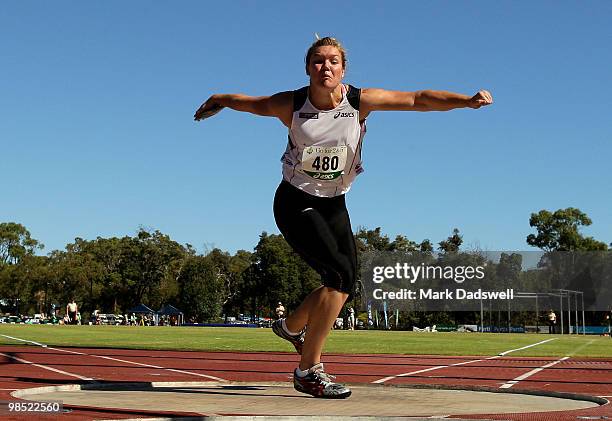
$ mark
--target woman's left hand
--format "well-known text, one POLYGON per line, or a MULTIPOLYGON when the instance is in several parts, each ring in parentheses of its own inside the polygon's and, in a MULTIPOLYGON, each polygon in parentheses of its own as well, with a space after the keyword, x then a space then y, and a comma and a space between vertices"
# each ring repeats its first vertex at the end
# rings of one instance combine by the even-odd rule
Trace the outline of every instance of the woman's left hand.
POLYGON ((194 121, 199 121, 213 116, 219 112, 225 107, 218 103, 217 97, 213 94, 207 101, 202 104, 196 112, 194 116, 194 121))
POLYGON ((481 90, 471 98, 468 105, 470 108, 477 109, 483 106, 489 105, 493 103, 493 99, 491 93, 486 90, 481 90))

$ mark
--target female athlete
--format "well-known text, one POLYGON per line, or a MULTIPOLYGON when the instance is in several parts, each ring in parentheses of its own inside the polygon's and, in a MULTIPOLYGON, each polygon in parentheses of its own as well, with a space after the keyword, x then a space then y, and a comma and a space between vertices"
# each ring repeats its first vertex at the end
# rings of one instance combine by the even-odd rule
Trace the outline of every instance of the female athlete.
POLYGON ((309 294, 301 305, 288 317, 277 320, 273 326, 274 333, 292 343, 302 358, 293 375, 295 390, 322 398, 346 398, 352 393, 347 386, 335 382, 324 370, 321 355, 325 341, 336 318, 355 286, 357 261, 355 243, 348 213, 345 204, 345 196, 356 176, 362 171, 361 158, 362 141, 366 130, 365 122, 370 113, 377 111, 402 110, 409 111, 444 111, 466 107, 476 109, 492 103, 492 95, 483 89, 473 96, 441 91, 426 90, 410 92, 365 88, 361 89, 343 83, 346 67, 346 51, 335 38, 325 37, 314 42, 307 51, 305 62, 309 85, 298 90, 281 92, 270 96, 255 97, 237 94, 215 94, 201 105, 194 115, 196 121, 212 116, 225 107, 264 116, 277 117, 288 129, 288 144, 281 159, 283 178, 276 192, 274 203, 274 214, 277 225, 286 240, 297 253, 322 276, 322 285, 309 294))

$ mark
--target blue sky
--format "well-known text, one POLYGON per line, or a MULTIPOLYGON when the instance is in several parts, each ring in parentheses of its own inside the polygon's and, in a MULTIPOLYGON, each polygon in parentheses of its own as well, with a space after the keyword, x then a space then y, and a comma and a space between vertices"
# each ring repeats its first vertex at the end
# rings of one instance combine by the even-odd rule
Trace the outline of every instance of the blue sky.
POLYGON ((212 93, 270 94, 307 85, 302 58, 316 33, 338 37, 347 47, 349 63, 345 81, 358 86, 403 90, 442 89, 471 94, 482 88, 492 91, 496 104, 485 109, 430 113, 389 112, 370 115, 364 149, 364 172, 357 180, 347 198, 354 228, 379 226, 389 235, 403 234, 416 241, 428 238, 437 243, 458 227, 467 245, 489 250, 525 250, 531 212, 577 206, 594 220, 583 232, 607 243, 612 242, 611 156, 612 132, 610 109, 612 94, 612 2, 497 2, 378 2, 268 2, 35 1, 5 3, 0 12, 0 169, 4 180, 0 201, 0 222, 20 222, 46 246, 43 253, 62 248, 74 239, 133 235, 140 226, 161 230, 180 243, 190 243, 200 251, 216 247, 231 251, 254 248, 260 232, 278 233, 272 214, 272 199, 281 175, 280 158, 286 143, 286 130, 279 121, 226 110, 205 122, 193 123, 193 111, 212 93))

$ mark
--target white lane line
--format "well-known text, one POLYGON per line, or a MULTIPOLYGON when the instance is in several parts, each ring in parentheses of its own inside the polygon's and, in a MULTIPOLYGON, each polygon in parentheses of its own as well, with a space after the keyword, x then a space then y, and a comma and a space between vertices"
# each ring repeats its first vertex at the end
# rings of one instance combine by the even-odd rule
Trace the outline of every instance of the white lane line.
MULTIPOLYGON (((436 370, 450 367, 463 365, 472 363, 484 361, 484 359, 473 360, 465 361, 448 365, 444 365, 432 367, 425 369, 415 371, 382 378, 378 380, 373 381, 372 383, 379 384, 400 377, 405 377, 413 375, 436 370)), ((498 356, 486 358, 489 359, 494 359, 500 357, 498 356)))
POLYGON ((535 369, 523 374, 523 375, 519 376, 512 380, 507 382, 499 388, 504 389, 510 388, 519 382, 545 369, 553 366, 557 364, 570 358, 571 357, 567 356, 555 361, 547 364, 535 369))
POLYGON ((41 368, 47 370, 62 374, 67 376, 79 378, 79 379, 89 381, 94 381, 94 379, 67 372, 50 367, 41 364, 37 364, 11 355, 0 353, 0 355, 17 361, 22 363, 27 364, 41 368))
POLYGON ((148 364, 133 362, 116 358, 105 356, 92 355, 88 354, 89 355, 93 357, 106 359, 120 362, 125 363, 137 365, 147 367, 159 369, 163 369, 163 367, 148 364))
MULTIPOLYGON (((111 360, 131 364, 147 367, 170 371, 194 376, 207 378, 213 380, 223 382, 227 382, 227 380, 217 377, 209 375, 187 371, 167 368, 148 364, 139 363, 131 361, 123 360, 105 356, 90 354, 57 348, 52 347, 48 347, 47 345, 39 343, 18 338, 8 337, 14 339, 20 341, 32 343, 39 346, 52 350, 74 354, 78 355, 82 355, 111 360)), ((54 369, 49 368, 48 369, 55 371, 61 372, 61 371, 54 369)), ((84 378, 84 379, 93 380, 93 379, 84 378)), ((6 354, 0 354, 1 356, 6 354)))
POLYGON ((521 348, 513 349, 502 352, 495 356, 489 357, 482 359, 467 361, 448 365, 438 366, 432 367, 427 369, 414 371, 415 372, 403 373, 398 375, 386 377, 372 382, 373 383, 383 383, 390 380, 394 379, 398 377, 404 377, 429 371, 438 370, 438 369, 462 365, 472 363, 495 359, 506 355, 513 352, 525 349, 555 340, 559 338, 552 338, 522 347, 521 348))
POLYGON ((529 345, 523 347, 502 352, 503 353, 498 354, 499 356, 503 356, 510 353, 521 350, 529 348, 535 346, 545 343, 555 340, 559 339, 557 338, 551 338, 553 339, 549 339, 539 342, 529 345))
POLYGON ((208 378, 214 380, 223 382, 227 382, 227 380, 223 379, 213 376, 197 373, 186 371, 175 369, 170 369, 166 368, 166 370, 174 372, 192 375, 202 377, 208 378))
POLYGON ((47 345, 32 341, 28 340, 26 340, 2 334, 1 336, 18 341, 29 343, 31 343, 35 345, 43 347, 47 347, 47 345))
POLYGON ((56 348, 50 347, 47 349, 63 352, 67 352, 76 354, 89 356, 99 358, 130 364, 146 367, 164 370, 206 378, 222 382, 228 381, 214 376, 198 373, 187 371, 165 368, 165 367, 125 360, 111 357, 92 354, 83 353, 56 348))
POLYGON ((68 353, 79 355, 88 355, 88 354, 80 352, 73 351, 61 349, 50 347, 48 347, 48 349, 53 350, 55 350, 68 353))
POLYGON ((403 377, 415 374, 436 370, 438 369, 448 367, 446 366, 436 366, 430 368, 411 372, 407 373, 399 374, 400 375, 386 377, 372 382, 373 383, 377 384, 386 382, 386 381, 394 379, 398 377, 403 377))
POLYGON ((134 362, 115 358, 106 356, 90 355, 92 356, 120 362, 142 366, 159 369, 191 375, 202 377, 218 381, 225 382, 226 380, 217 377, 204 374, 174 369, 165 368, 165 367, 158 366, 147 364, 134 362))

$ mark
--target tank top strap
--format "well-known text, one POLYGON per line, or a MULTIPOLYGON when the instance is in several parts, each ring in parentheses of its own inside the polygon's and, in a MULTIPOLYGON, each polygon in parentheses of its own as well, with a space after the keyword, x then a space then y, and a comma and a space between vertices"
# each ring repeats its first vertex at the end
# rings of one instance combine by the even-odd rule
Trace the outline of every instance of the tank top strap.
POLYGON ((293 91, 293 110, 294 112, 300 110, 304 105, 306 101, 308 94, 308 86, 306 86, 299 89, 293 91))
POLYGON ((350 104, 355 110, 359 110, 360 102, 360 97, 361 89, 355 87, 351 85, 348 85, 349 89, 348 88, 348 92, 346 95, 348 100, 350 104))

